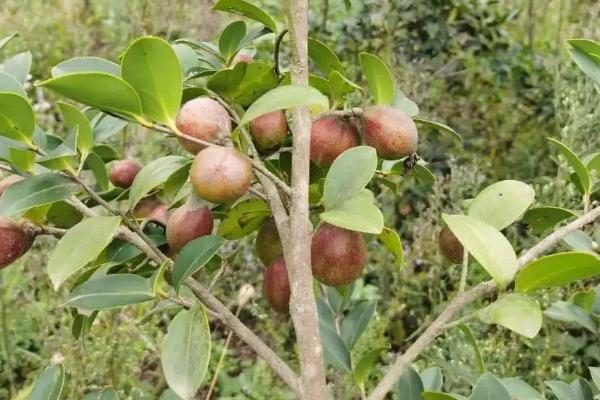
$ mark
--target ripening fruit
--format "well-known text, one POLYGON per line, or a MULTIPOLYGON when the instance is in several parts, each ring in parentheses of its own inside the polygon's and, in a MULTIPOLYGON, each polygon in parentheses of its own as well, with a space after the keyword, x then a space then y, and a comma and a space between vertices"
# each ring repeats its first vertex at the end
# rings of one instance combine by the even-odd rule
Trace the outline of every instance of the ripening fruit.
POLYGON ((464 249, 461 243, 456 237, 448 228, 444 227, 440 232, 438 240, 439 240, 439 249, 443 256, 453 263, 459 264, 462 263, 464 253, 464 249))
POLYGON ((111 182, 117 187, 126 188, 124 189, 130 188, 137 174, 141 171, 142 167, 136 160, 124 160, 116 161, 113 165, 111 169, 109 177, 111 182))
POLYGON ((311 129, 310 160, 320 166, 329 166, 343 152, 351 148, 359 145, 359 136, 358 131, 354 125, 348 121, 332 116, 326 116, 320 118, 313 123, 311 129))
POLYGON ((254 61, 253 56, 252 56, 248 54, 239 53, 233 58, 232 63, 232 65, 234 65, 240 62, 245 62, 243 63, 249 64, 253 62, 254 61))
MULTIPOLYGON (((191 136, 212 143, 221 145, 226 144, 230 139, 232 129, 231 120, 227 110, 216 101, 207 97, 199 97, 185 103, 176 117, 176 125, 177 129, 186 135, 191 136)), ((181 145, 192 154, 196 154, 206 146, 184 139, 180 139, 181 145)))
POLYGON ((268 303, 272 309, 278 312, 285 313, 289 313, 289 306, 291 291, 287 273, 286 263, 284 257, 280 256, 265 270, 264 274, 263 289, 263 293, 268 303))
POLYGON ((375 148, 379 156, 384 159, 393 160, 405 157, 415 153, 417 151, 418 139, 418 131, 412 119, 409 115, 398 109, 387 105, 379 105, 366 108, 363 112, 362 117, 362 128, 364 139, 366 144, 375 148))
POLYGON ((166 226, 169 217, 168 213, 168 209, 167 205, 156 199, 152 198, 144 198, 137 204, 133 211, 134 217, 138 219, 147 219, 159 223, 164 226, 166 226))
POLYGON ((258 117, 250 122, 250 132, 257 148, 260 153, 269 153, 279 149, 284 142, 288 131, 288 126, 286 117, 283 111, 277 110, 258 117))
POLYGON ((194 189, 198 196, 212 203, 223 203, 233 201, 244 195, 247 191, 252 181, 252 168, 249 158, 234 148, 213 146, 205 149, 198 153, 193 162, 190 172, 190 180, 194 189))
POLYGON ((267 266, 271 265, 277 258, 283 254, 282 246, 277 228, 274 220, 271 218, 264 223, 260 229, 257 236, 255 246, 256 252, 259 258, 264 265, 267 266))
POLYGON ((14 183, 15 183, 24 179, 24 178, 18 175, 14 174, 8 176, 1 180, 0 181, 0 196, 1 198, 4 192, 8 187, 14 183))
POLYGON ((169 218, 166 227, 166 237, 171 251, 176 253, 182 249, 189 242, 199 237, 211 234, 213 227, 213 217, 209 208, 205 206, 197 206, 193 204, 186 203, 174 211, 169 218))
POLYGON ((27 252, 33 243, 34 237, 13 220, 5 217, 0 217, 0 268, 3 268, 11 264, 20 257, 27 252))
POLYGON ((321 282, 329 286, 336 286, 345 285, 350 283, 360 276, 366 264, 367 258, 367 249, 365 241, 361 233, 341 228, 325 223, 318 228, 312 239, 311 253, 312 255, 312 267, 313 275, 321 282))

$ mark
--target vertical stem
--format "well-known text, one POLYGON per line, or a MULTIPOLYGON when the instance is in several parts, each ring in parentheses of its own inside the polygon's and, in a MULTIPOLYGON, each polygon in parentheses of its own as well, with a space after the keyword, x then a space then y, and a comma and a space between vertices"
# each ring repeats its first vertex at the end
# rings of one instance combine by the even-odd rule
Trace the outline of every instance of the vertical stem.
POLYGON ((466 283, 468 275, 468 266, 469 254, 468 250, 465 248, 464 249, 462 268, 461 275, 458 292, 461 293, 465 291, 466 283))
MULTIPOLYGON (((308 198, 310 137, 311 123, 308 107, 292 109, 292 120, 291 129, 293 138, 292 169, 292 194, 290 218, 289 245, 285 255, 291 287, 290 311, 298 342, 300 356, 302 399, 321 400, 326 399, 326 385, 322 346, 319 331, 316 304, 312 287, 310 228, 308 198)), ((290 67, 292 83, 296 85, 308 85, 308 61, 307 48, 308 26, 308 0, 288 0, 287 14, 292 58, 290 67)))

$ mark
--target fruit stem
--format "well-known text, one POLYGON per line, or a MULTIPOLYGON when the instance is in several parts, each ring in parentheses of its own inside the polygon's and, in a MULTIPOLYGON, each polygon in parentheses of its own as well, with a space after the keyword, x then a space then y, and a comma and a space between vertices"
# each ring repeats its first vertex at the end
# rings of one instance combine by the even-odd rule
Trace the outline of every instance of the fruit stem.
POLYGON ((464 249, 462 267, 461 275, 458 292, 462 293, 465 291, 468 274, 468 269, 469 253, 468 251, 465 247, 464 249))

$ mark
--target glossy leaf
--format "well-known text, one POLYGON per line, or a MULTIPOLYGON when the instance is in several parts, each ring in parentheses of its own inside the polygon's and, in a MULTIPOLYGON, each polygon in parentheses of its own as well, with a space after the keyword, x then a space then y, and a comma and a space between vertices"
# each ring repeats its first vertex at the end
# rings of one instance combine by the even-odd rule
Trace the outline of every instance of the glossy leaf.
POLYGON ((592 238, 582 230, 576 230, 563 237, 561 241, 571 250, 586 252, 592 252, 594 249, 594 242, 592 238))
POLYGON ((412 367, 408 367, 396 383, 394 390, 398 397, 404 400, 421 400, 421 393, 425 390, 420 376, 412 367))
POLYGON ((17 94, 9 92, 2 92, 0 95, 0 135, 26 144, 31 144, 36 122, 34 113, 32 108, 28 101, 23 97, 17 94))
POLYGON ((410 116, 410 117, 414 117, 418 115, 420 111, 418 106, 415 102, 408 98, 400 88, 396 88, 395 91, 394 97, 391 103, 392 106, 399 109, 410 116))
POLYGON ((94 142, 103 142, 110 138, 124 129, 128 125, 128 121, 123 120, 104 113, 99 113, 92 119, 92 123, 94 135, 94 142))
POLYGON ((172 273, 172 284, 177 292, 185 279, 199 270, 209 262, 218 252, 220 248, 227 242, 222 237, 211 235, 206 235, 198 238, 188 243, 181 251, 177 257, 172 273))
POLYGON ((0 72, 0 92, 8 92, 16 94, 26 98, 27 95, 21 83, 13 76, 5 72, 0 72))
POLYGON ((52 203, 58 201, 63 200, 80 191, 79 186, 66 177, 55 173, 47 173, 30 177, 9 186, 0 199, 0 215, 9 216, 19 216, 31 208, 52 203))
POLYGON ((376 301, 366 301, 356 305, 344 319, 343 318, 342 329, 343 337, 350 350, 351 350, 367 327, 373 316, 377 305, 376 301))
POLYGON ((32 60, 32 55, 29 51, 17 54, 5 60, 2 65, 1 70, 16 78, 21 84, 24 84, 30 71, 32 60))
POLYGON ((343 65, 337 56, 328 46, 314 38, 308 38, 308 54, 319 70, 328 75, 334 71, 343 72, 343 65))
POLYGON ((413 120, 416 124, 425 126, 430 127, 442 133, 442 134, 449 135, 453 139, 461 143, 464 143, 462 136, 452 128, 444 124, 420 118, 413 118, 413 120))
POLYGON ((473 349, 475 356, 475 358, 479 373, 482 374, 486 372, 486 368, 484 360, 481 353, 476 339, 473 333, 469 327, 463 324, 457 326, 464 334, 469 344, 473 349))
POLYGON ((564 382, 560 381, 545 381, 545 383, 552 391, 558 400, 585 400, 579 398, 573 389, 570 385, 564 382))
POLYGON ((395 88, 393 78, 389 69, 385 63, 377 56, 364 52, 360 53, 360 63, 368 84, 370 90, 376 104, 391 104, 395 96, 395 88))
POLYGON ((101 191, 107 191, 109 187, 109 181, 108 172, 105 164, 101 158, 95 152, 90 153, 85 162, 85 167, 91 170, 101 191))
POLYGON ((213 10, 224 11, 241 15, 254 20, 262 24, 268 28, 273 32, 277 32, 277 27, 273 18, 266 13, 260 8, 243 0, 220 0, 213 6, 213 10))
POLYGON ((151 191, 166 181, 172 175, 182 168, 187 167, 191 161, 189 158, 181 156, 167 156, 152 161, 145 166, 136 176, 130 189, 129 200, 129 208, 133 209, 137 203, 151 191))
POLYGON ((596 85, 600 85, 600 54, 598 54, 596 50, 598 43, 584 39, 573 39, 568 42, 574 47, 568 50, 574 61, 582 71, 596 83, 596 85))
POLYGON ((360 387, 364 387, 364 384, 374 367, 374 365, 381 353, 387 349, 387 347, 382 347, 371 350, 362 356, 355 366, 353 370, 353 376, 355 381, 360 387))
POLYGON ((473 200, 470 204, 468 210, 468 215, 478 219, 500 230, 508 226, 518 219, 524 213, 534 200, 535 194, 534 190, 528 185, 522 182, 513 180, 506 180, 492 184, 481 191, 473 200))
POLYGON ((122 57, 121 74, 122 78, 131 85, 138 95, 141 102, 143 115, 152 120, 174 127, 174 121, 179 109, 182 96, 183 82, 181 67, 178 57, 169 43, 162 39, 156 37, 146 36, 135 40, 127 49, 122 57))
POLYGON ((335 368, 345 373, 351 373, 352 369, 350 352, 342 337, 337 333, 334 327, 328 324, 319 323, 319 329, 322 341, 325 360, 335 368))
POLYGON ((65 125, 70 129, 78 127, 77 147, 82 154, 82 159, 85 159, 92 147, 94 138, 92 127, 89 120, 87 118, 79 109, 67 103, 61 102, 57 102, 59 108, 63 117, 65 125))
POLYGON ((379 234, 378 239, 386 248, 390 252, 395 256, 396 263, 399 268, 404 268, 404 259, 402 242, 399 235, 395 230, 390 228, 384 227, 382 232, 379 234))
POLYGON ((539 289, 565 285, 574 282, 592 277, 600 273, 600 256, 593 253, 581 252, 563 252, 542 257, 530 263, 521 270, 517 275, 515 289, 520 292, 531 292, 539 289))
POLYGON ((131 274, 113 274, 91 280, 89 280, 74 288, 69 295, 66 304, 70 306, 90 310, 102 310, 122 307, 128 305, 140 303, 154 299, 154 294, 152 289, 149 285, 148 280, 140 276, 131 274))
POLYGON ((269 205, 264 201, 260 199, 250 199, 238 203, 229 211, 219 226, 219 235, 230 240, 236 240, 246 236, 251 233, 259 229, 265 220, 271 216, 271 211, 269 205))
POLYGON ((121 221, 120 217, 106 217, 101 216, 87 219, 86 219, 73 227, 62 237, 56 246, 48 262, 47 270, 51 280, 55 289, 57 289, 71 276, 97 257, 100 253, 112 240, 118 228, 121 221))
POLYGON ((431 367, 422 371, 420 375, 422 380, 425 391, 437 392, 442 390, 443 383, 444 379, 441 369, 438 367, 431 367))
POLYGON ((199 305, 192 309, 180 311, 170 323, 162 345, 161 356, 162 368, 168 385, 175 393, 184 399, 190 399, 195 396, 207 373, 211 350, 211 337, 206 312, 203 306, 199 305))
POLYGON ((245 22, 241 21, 234 21, 224 28, 219 38, 219 50, 221 54, 225 59, 229 60, 239 49, 242 41, 246 35, 246 26, 245 22))
POLYGON ((277 85, 277 79, 273 67, 260 61, 255 61, 246 65, 245 72, 241 81, 238 86, 235 94, 232 99, 232 101, 246 107, 251 105, 259 98, 270 90, 274 89, 277 85))
POLYGON ((329 99, 318 90, 309 86, 286 85, 278 87, 269 91, 256 100, 246 111, 241 121, 241 126, 260 116, 276 110, 290 109, 299 107, 306 106, 314 113, 323 112, 329 108, 329 99))
POLYGON ((550 206, 539 206, 528 209, 523 216, 523 222, 527 223, 531 228, 534 234, 538 234, 552 228, 562 221, 578 215, 574 211, 563 208, 550 206))
POLYGON ((505 378, 501 380, 502 384, 504 385, 511 396, 513 400, 545 400, 541 394, 528 384, 522 380, 518 378, 505 378))
POLYGON ((492 323, 500 325, 517 333, 528 338, 534 338, 540 332, 542 321, 542 314, 537 301, 530 297, 520 294, 508 294, 501 297, 496 301, 478 312, 479 319, 485 323, 492 324, 492 323))
POLYGON ((568 147, 557 140, 552 138, 548 138, 550 144, 554 146, 565 158, 569 164, 573 169, 577 175, 580 183, 585 193, 590 193, 592 186, 592 182, 590 174, 587 168, 581 159, 568 147))
POLYGON ((29 400, 60 400, 65 381, 65 374, 64 367, 60 365, 46 368, 39 376, 36 380, 29 396, 29 400))
POLYGON ((374 199, 372 192, 366 189, 364 189, 353 197, 345 201, 334 208, 328 210, 319 215, 320 219, 330 224, 346 229, 361 232, 379 235, 383 230, 384 226, 383 216, 379 208, 373 203, 374 199))
POLYGON ((74 73, 87 72, 100 72, 107 73, 116 77, 120 77, 120 66, 117 64, 108 60, 97 57, 77 57, 61 62, 52 68, 52 77, 56 78, 60 76, 74 73))
POLYGON ((508 240, 494 227, 483 222, 478 219, 469 216, 441 214, 443 219, 447 224, 449 228, 463 245, 469 252, 495 280, 502 288, 512 281, 517 270, 517 261, 515 252, 508 240))
POLYGON ((559 301, 554 303, 547 309, 543 313, 546 317, 567 323, 576 324, 586 329, 595 334, 598 332, 597 325, 590 315, 582 308, 572 303, 561 301, 559 301))
POLYGON ((334 99, 334 103, 336 102, 340 103, 344 101, 346 95, 357 90, 362 90, 362 88, 342 75, 339 71, 335 70, 329 74, 329 80, 319 77, 309 78, 309 84, 315 87, 325 94, 331 93, 331 97, 334 99))
POLYGON ((500 380, 490 373, 485 373, 479 377, 468 400, 512 400, 511 396, 500 380))
POLYGON ((207 88, 217 93, 222 97, 230 100, 234 98, 243 79, 248 66, 246 63, 238 63, 230 68, 223 69, 217 72, 208 79, 207 84, 207 88))

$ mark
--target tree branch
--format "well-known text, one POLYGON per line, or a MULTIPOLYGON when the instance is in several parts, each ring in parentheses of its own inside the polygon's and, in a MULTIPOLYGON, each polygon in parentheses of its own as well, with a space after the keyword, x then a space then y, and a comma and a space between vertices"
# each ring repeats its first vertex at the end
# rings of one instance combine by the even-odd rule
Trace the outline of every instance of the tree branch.
MULTIPOLYGON (((408 366, 442 333, 454 324, 449 321, 464 307, 485 295, 498 290, 495 281, 488 281, 479 284, 466 292, 460 294, 451 301, 446 308, 408 349, 405 353, 399 356, 381 381, 369 396, 367 400, 383 400, 385 396, 393 387, 395 383, 402 375, 408 366)), ((600 218, 600 207, 597 207, 566 225, 558 229, 526 251, 518 258, 517 263, 519 270, 558 244, 562 238, 586 225, 591 223, 600 218)))

